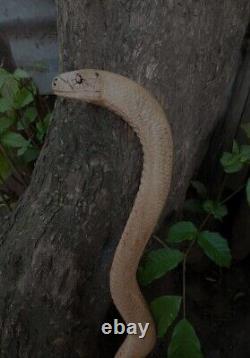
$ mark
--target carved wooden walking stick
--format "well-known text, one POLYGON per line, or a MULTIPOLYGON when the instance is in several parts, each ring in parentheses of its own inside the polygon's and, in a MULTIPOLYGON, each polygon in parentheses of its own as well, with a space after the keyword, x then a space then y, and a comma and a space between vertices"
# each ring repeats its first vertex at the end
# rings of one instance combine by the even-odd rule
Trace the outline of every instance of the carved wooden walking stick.
POLYGON ((120 75, 104 71, 86 69, 62 74, 55 78, 52 85, 54 93, 59 96, 77 99, 105 107, 118 115, 133 128, 139 138, 143 152, 143 168, 140 186, 131 212, 119 243, 115 252, 110 273, 110 288, 113 301, 126 323, 132 322, 149 323, 149 329, 144 339, 139 339, 138 335, 128 335, 115 357, 132 358, 139 358, 146 357, 153 348, 156 340, 155 325, 147 305, 142 295, 136 279, 136 274, 139 262, 145 247, 156 225, 166 201, 169 192, 172 173, 172 161, 173 147, 170 127, 162 108, 156 100, 148 91, 134 82, 120 75))

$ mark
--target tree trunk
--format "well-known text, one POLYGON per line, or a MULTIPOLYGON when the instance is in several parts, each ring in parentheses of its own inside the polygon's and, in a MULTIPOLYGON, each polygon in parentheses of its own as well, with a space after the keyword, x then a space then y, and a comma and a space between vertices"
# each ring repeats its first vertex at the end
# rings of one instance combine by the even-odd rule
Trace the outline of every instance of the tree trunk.
MULTIPOLYGON (((116 116, 103 109, 73 101, 57 100, 54 119, 32 177, 30 185, 1 236, 0 245, 0 330, 1 358, 33 357, 105 357, 99 346, 100 325, 111 303, 109 292, 108 275, 114 251, 130 211, 139 183, 142 162, 140 145, 132 130, 116 116)), ((245 33, 250 12, 249 0, 237 0, 200 2, 194 0, 180 1, 64 0, 58 2, 58 29, 60 45, 60 58, 62 71, 84 68, 95 68, 109 70, 129 77, 149 89, 158 99, 165 109, 172 127, 175 146, 174 173, 171 194, 167 207, 166 213, 180 210, 190 178, 198 168, 207 149, 211 134, 223 117, 241 57, 241 44, 245 33)))

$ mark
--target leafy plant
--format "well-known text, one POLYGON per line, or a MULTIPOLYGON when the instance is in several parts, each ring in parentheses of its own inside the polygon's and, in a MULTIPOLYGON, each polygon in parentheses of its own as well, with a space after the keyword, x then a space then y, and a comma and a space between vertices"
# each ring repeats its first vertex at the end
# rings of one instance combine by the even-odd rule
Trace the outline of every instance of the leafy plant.
POLYGON ((144 262, 140 267, 138 273, 139 279, 141 284, 145 286, 149 284, 154 280, 163 276, 169 271, 175 268, 183 259, 183 253, 178 250, 168 248, 165 248, 152 251, 145 257, 144 262))
POLYGON ((169 347, 168 352, 168 358, 185 358, 187 357, 192 358, 202 358, 203 356, 201 352, 201 348, 199 340, 196 334, 194 329, 191 324, 187 319, 182 319, 184 320, 179 321, 175 327, 169 347))
POLYGON ((225 215, 226 216, 228 213, 227 206, 217 201, 211 200, 205 200, 203 204, 203 208, 206 213, 211 214, 214 218, 219 220, 221 221, 225 215))
POLYGON ((177 316, 179 312, 182 298, 178 296, 162 296, 155 299, 155 300, 151 302, 151 309, 155 318, 157 325, 158 337, 164 337, 168 329, 177 317, 177 316))
MULTIPOLYGON (((21 185, 26 186, 34 163, 38 156, 42 146, 45 135, 51 119, 51 114, 45 100, 39 95, 36 87, 28 73, 20 69, 16 69, 13 74, 0 67, 0 174, 1 184, 6 186, 6 181, 10 175, 16 179, 21 185)), ((11 192, 10 190, 5 201, 11 200, 11 192)), ((2 191, 0 191, 1 198, 3 196, 2 191)))
POLYGON ((235 173, 241 170, 244 166, 245 165, 250 163, 250 145, 242 145, 240 146, 234 141, 232 152, 227 152, 223 153, 221 160, 221 163, 226 173, 235 173))
MULTIPOLYGON (((192 181, 191 185, 196 194, 197 198, 185 201, 185 209, 201 215, 202 219, 199 226, 190 221, 181 221, 174 224, 169 228, 168 235, 162 238, 155 237, 164 248, 148 252, 138 270, 138 276, 139 282, 143 285, 148 285, 155 280, 163 276, 170 271, 182 264, 182 296, 163 296, 155 298, 151 303, 151 310, 155 320, 159 338, 164 337, 170 327, 174 326, 172 337, 168 349, 168 358, 199 358, 203 357, 199 340, 193 327, 186 317, 186 270, 187 260, 194 246, 198 245, 205 255, 217 265, 223 268, 229 268, 232 260, 230 249, 227 241, 220 233, 207 230, 206 226, 211 219, 222 221, 228 213, 227 202, 240 191, 245 187, 247 200, 250 206, 250 177, 246 184, 236 190, 228 196, 222 199, 223 191, 223 184, 217 198, 213 199, 209 198, 208 190, 204 184, 198 181, 192 181), (178 321, 181 303, 182 303, 182 319, 178 321), (175 247, 181 244, 182 251, 175 247)), ((220 161, 226 175, 238 172, 244 168, 249 169, 250 159, 250 145, 240 145, 234 140, 232 151, 223 153, 220 161)), ((244 129, 248 138, 250 138, 250 126, 245 124, 244 129)))

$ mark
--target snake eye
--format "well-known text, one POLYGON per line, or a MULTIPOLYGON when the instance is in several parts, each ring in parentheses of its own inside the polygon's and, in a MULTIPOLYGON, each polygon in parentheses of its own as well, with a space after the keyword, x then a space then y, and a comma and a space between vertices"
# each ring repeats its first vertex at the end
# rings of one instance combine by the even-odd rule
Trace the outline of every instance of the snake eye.
POLYGON ((55 87, 57 83, 58 79, 59 78, 54 78, 52 85, 53 83, 53 87, 55 87))
POLYGON ((76 79, 76 83, 81 84, 84 80, 82 76, 80 75, 82 74, 77 73, 76 76, 75 81, 76 79))

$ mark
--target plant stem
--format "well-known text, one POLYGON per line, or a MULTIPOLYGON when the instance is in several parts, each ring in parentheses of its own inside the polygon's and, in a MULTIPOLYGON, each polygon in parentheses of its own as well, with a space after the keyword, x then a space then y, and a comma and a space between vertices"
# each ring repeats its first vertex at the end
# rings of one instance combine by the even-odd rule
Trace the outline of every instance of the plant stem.
POLYGON ((196 239, 195 239, 193 240, 192 240, 187 249, 187 250, 184 255, 182 267, 182 288, 183 306, 183 317, 185 320, 186 316, 186 269, 187 259, 196 241, 196 239))
POLYGON ((164 241, 163 241, 155 235, 153 235, 153 238, 161 244, 164 248, 168 248, 167 243, 166 245, 164 241))
POLYGON ((30 138, 31 142, 34 146, 35 147, 40 150, 40 148, 36 142, 35 141, 33 137, 33 133, 32 133, 27 129, 25 128, 25 124, 21 116, 21 114, 20 116, 18 112, 17 114, 19 118, 18 120, 20 121, 23 127, 23 129, 25 133, 29 140, 30 138))
POLYGON ((210 219, 212 215, 210 212, 205 218, 201 224, 198 229, 198 232, 202 231, 204 228, 206 224, 207 224, 210 219))
MULTIPOLYGON (((182 267, 182 288, 183 306, 183 317, 185 320, 186 316, 186 270, 187 260, 190 253, 193 247, 197 240, 197 238, 193 240, 192 240, 189 245, 184 255, 182 267)), ((202 231, 205 226, 208 222, 211 216, 211 214, 208 214, 203 221, 200 226, 198 230, 198 233, 202 231)))
MULTIPOLYGON (((182 286, 183 306, 183 317, 185 320, 186 316, 186 271, 187 259, 193 247, 197 240, 195 239, 196 240, 192 240, 187 249, 187 250, 184 255, 182 267, 182 286)), ((221 205, 226 203, 228 201, 243 189, 244 189, 245 185, 242 185, 241 187, 236 190, 219 203, 221 204, 221 205)), ((201 224, 198 230, 198 233, 202 231, 210 219, 212 215, 209 213, 205 218, 201 224)), ((220 192, 218 196, 218 200, 219 200, 223 192, 223 188, 224 188, 227 177, 228 176, 225 176, 220 192)), ((162 241, 160 240, 158 239, 158 241, 162 241)))
POLYGON ((221 201, 220 204, 225 204, 227 202, 238 193, 243 189, 244 189, 246 185, 245 184, 241 186, 231 194, 221 201))

